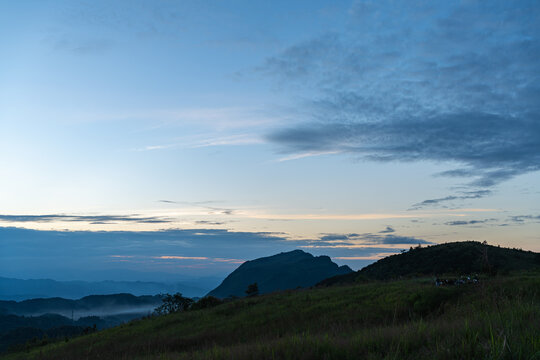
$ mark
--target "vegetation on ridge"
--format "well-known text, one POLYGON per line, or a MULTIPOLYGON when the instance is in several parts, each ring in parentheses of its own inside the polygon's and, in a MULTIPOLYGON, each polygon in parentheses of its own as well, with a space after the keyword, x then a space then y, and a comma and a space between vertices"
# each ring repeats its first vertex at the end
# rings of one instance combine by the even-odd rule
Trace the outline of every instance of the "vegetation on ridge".
POLYGON ((454 242, 424 247, 411 247, 409 251, 386 257, 354 273, 336 276, 321 281, 319 285, 329 285, 361 282, 369 279, 386 280, 407 277, 429 276, 478 274, 482 273, 489 274, 507 274, 513 271, 540 269, 540 253, 499 247, 473 241, 454 242))

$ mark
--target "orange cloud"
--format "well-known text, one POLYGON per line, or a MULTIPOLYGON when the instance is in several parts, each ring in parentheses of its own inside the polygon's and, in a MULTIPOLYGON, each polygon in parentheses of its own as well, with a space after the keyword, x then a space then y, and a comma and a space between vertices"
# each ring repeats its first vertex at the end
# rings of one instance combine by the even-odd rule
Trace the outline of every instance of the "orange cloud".
POLYGON ((215 262, 225 262, 229 263, 240 264, 245 262, 245 260, 239 259, 235 259, 217 258, 216 258, 211 259, 215 262))
POLYGON ((179 256, 157 256, 159 257, 154 257, 152 258, 159 259, 167 259, 184 260, 209 260, 209 258, 207 257, 197 257, 179 256))

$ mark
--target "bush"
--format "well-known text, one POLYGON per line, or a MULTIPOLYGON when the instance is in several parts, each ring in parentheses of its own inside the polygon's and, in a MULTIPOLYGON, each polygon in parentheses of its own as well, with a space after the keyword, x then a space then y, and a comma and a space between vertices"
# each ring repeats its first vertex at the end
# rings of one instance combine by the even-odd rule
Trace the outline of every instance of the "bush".
POLYGON ((156 308, 154 312, 159 315, 174 313, 187 310, 190 308, 194 301, 190 298, 183 297, 181 293, 177 293, 173 295, 169 294, 164 294, 162 298, 163 304, 156 308))

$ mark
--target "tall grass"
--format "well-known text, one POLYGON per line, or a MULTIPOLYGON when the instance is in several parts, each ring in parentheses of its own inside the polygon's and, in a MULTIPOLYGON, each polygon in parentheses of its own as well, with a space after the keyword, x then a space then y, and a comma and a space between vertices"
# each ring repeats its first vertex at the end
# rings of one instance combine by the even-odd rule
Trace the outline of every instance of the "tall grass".
POLYGON ((533 274, 483 280, 479 283, 438 289, 429 281, 413 280, 371 283, 285 292, 238 300, 212 308, 135 321, 119 327, 75 339, 67 343, 55 344, 23 353, 9 355, 10 359, 363 359, 540 359, 540 276, 533 274))

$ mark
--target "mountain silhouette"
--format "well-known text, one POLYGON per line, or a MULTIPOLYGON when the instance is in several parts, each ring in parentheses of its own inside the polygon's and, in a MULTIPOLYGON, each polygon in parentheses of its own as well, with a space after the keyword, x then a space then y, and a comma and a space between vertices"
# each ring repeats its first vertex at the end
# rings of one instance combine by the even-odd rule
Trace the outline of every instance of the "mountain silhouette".
POLYGON ((136 296, 124 293, 125 294, 99 295, 95 295, 87 296, 77 300, 58 298, 44 298, 30 299, 18 302, 14 301, 6 301, 0 300, 0 314, 9 314, 29 316, 36 316, 49 313, 52 313, 70 317, 73 311, 76 312, 77 317, 100 314, 101 315, 125 312, 147 312, 162 303, 161 296, 157 295, 151 296, 147 295, 143 296, 136 296))
POLYGON ((14 300, 19 301, 29 299, 59 297, 66 299, 79 299, 85 296, 92 295, 109 295, 123 293, 128 293, 139 296, 152 294, 181 292, 183 294, 190 297, 201 296, 215 286, 219 282, 215 281, 213 286, 199 281, 196 286, 188 282, 165 283, 155 282, 131 281, 60 281, 49 279, 29 279, 25 280, 3 277, 0 276, 0 299, 5 300, 14 300))
POLYGON ((222 283, 207 295, 222 298, 234 296, 241 297, 246 295, 245 291, 250 284, 257 283, 259 292, 261 294, 269 293, 274 291, 313 286, 323 279, 337 275, 341 275, 353 272, 348 266, 339 266, 331 261, 330 257, 326 256, 314 256, 301 250, 296 250, 267 257, 260 258, 246 262, 241 265, 224 279, 222 283))
POLYGON ((514 271, 540 269, 540 253, 518 249, 513 249, 495 246, 473 241, 465 241, 463 242, 454 242, 424 247, 415 247, 406 252, 386 257, 353 273, 333 277, 322 281, 319 285, 328 285, 352 283, 369 279, 387 280, 405 277, 426 276, 435 276, 448 274, 459 275, 478 273, 508 273, 514 271))

